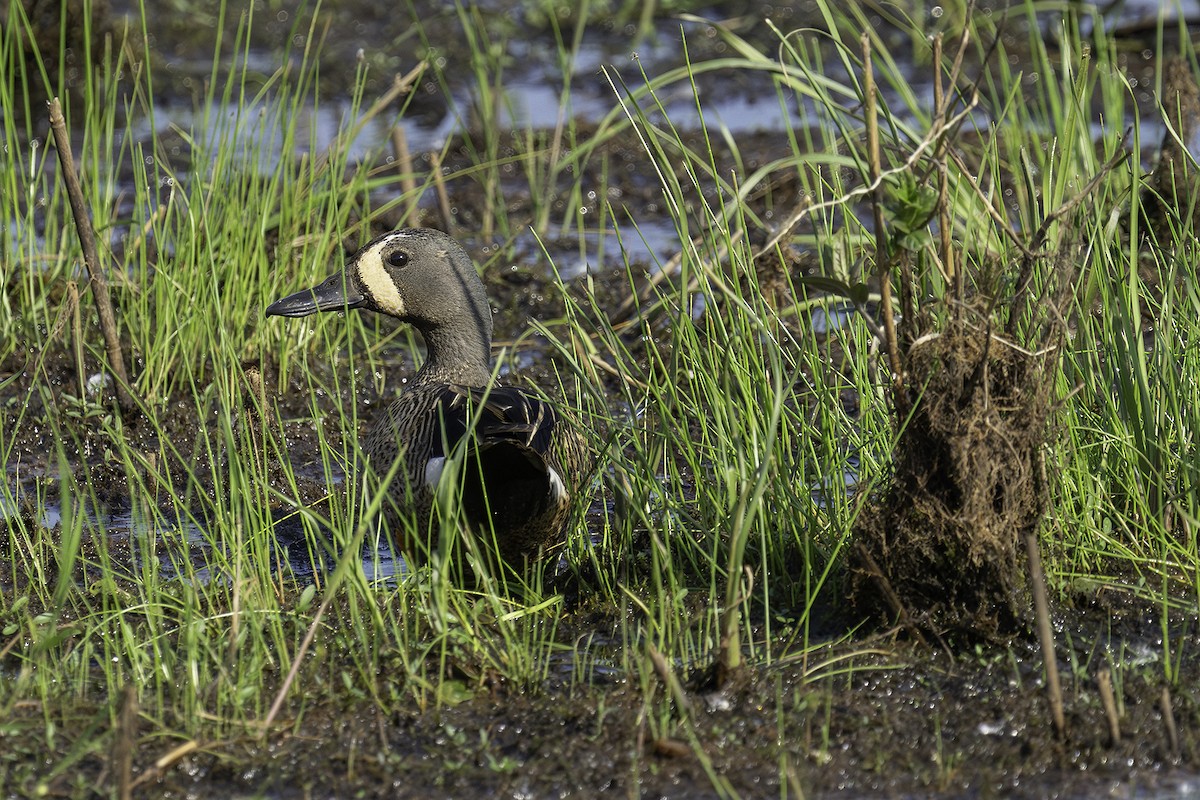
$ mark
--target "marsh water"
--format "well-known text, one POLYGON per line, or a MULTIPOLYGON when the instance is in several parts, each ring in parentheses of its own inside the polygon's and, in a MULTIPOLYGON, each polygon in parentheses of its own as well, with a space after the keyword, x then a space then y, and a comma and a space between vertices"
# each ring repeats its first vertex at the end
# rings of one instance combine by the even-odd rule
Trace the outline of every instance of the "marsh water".
MULTIPOLYGON (((724 745, 712 764, 743 797, 791 796, 768 744, 783 736, 803 738, 809 758, 803 781, 814 796, 988 796, 1162 798, 1200 796, 1194 719, 1184 720, 1184 756, 1168 751, 1152 686, 1129 686, 1126 728, 1138 732, 1120 744, 1081 729, 1068 745, 1045 730, 1039 657, 1028 642, 964 658, 880 637, 857 643, 865 652, 855 668, 836 678, 781 666, 749 675, 703 700, 724 745), (782 696, 792 710, 819 709, 797 724, 772 718, 782 696)), ((337 782, 309 774, 303 788, 291 777, 358 747, 389 747, 392 754, 361 767, 356 791, 365 796, 422 796, 427 786, 435 796, 594 797, 603 792, 662 797, 719 797, 700 763, 665 750, 649 756, 649 766, 624 751, 639 710, 635 691, 605 658, 604 632, 581 630, 595 637, 593 686, 566 709, 549 685, 544 697, 519 697, 497 704, 465 703, 432 715, 414 714, 391 720, 313 715, 304 733, 312 745, 249 746, 241 759, 197 761, 192 773, 169 776, 165 789, 176 796, 217 796, 265 790, 267 797, 340 796, 337 782)), ((691 17, 659 16, 648 30, 632 21, 589 26, 572 61, 562 64, 554 35, 521 4, 479 3, 479 19, 503 53, 503 98, 496 121, 502 128, 554 129, 568 119, 584 129, 622 112, 617 99, 652 75, 729 54, 714 26, 735 23, 745 38, 769 49, 772 34, 762 21, 760 3, 719 3, 691 17), (562 94, 563 74, 570 76, 570 93, 562 94)), ((324 7, 331 24, 322 37, 321 104, 290 153, 268 133, 259 154, 264 159, 296 158, 328 148, 345 128, 356 71, 368 64, 367 102, 427 52, 444 61, 451 103, 433 83, 421 83, 400 122, 414 158, 422 159, 474 125, 478 99, 455 8, 422 3, 387 9, 354 0, 324 7), (412 36, 412 16, 419 16, 427 44, 412 36)), ((614 153, 614 181, 607 198, 590 198, 581 214, 594 214, 605 200, 624 209, 630 221, 622 235, 567 232, 547 243, 521 232, 510 245, 535 277, 512 288, 521 308, 536 308, 557 274, 564 280, 618 281, 626 263, 660 271, 681 247, 677 228, 655 190, 657 179, 630 142, 614 153)), ((664 115, 679 129, 736 136, 747 170, 787 152, 786 129, 822 124, 819 113, 792 97, 781 99, 769 77, 713 71, 697 74, 695 89, 659 98, 664 115)), ((1101 654, 1110 664, 1136 670, 1163 657, 1164 635, 1196 656, 1200 641, 1192 612, 1171 612, 1167 629, 1142 605, 1118 595, 1059 613, 1054 622, 1074 653, 1101 654)), ((160 133, 193 130, 203 116, 230 113, 228 108, 196 108, 199 89, 211 76, 216 16, 198 12, 200 23, 187 15, 159 14, 150 33, 152 51, 164 66, 153 124, 160 133)), ((93 522, 136 554, 139 542, 169 532, 172 549, 152 548, 166 576, 214 577, 182 566, 212 544, 199 522, 180 509, 147 512, 131 502, 87 510, 93 522)), ((1144 90, 1137 100, 1151 109, 1156 70, 1151 27, 1161 6, 1149 1, 1124 3, 1106 22, 1130 38, 1124 68, 1144 90)), ((266 76, 277 70, 287 46, 295 52, 311 34, 301 11, 260 2, 248 59, 266 76)), ((381 115, 363 127, 350 145, 352 156, 385 165, 393 161, 393 115, 381 115)), ((770 17, 781 29, 820 28, 816 7, 800 2, 773 4, 770 17)), ((363 550, 365 572, 384 582, 402 578, 402 562, 384 545, 363 550)), ((27 450, 5 476, 24 491, 34 491, 31 479, 53 470, 45 455, 27 450)), ((833 304, 805 321, 812 336, 828 337, 853 319, 853 307, 833 304)), ((285 549, 292 573, 303 577, 315 569, 311 552, 285 549)), ((928 70, 914 61, 908 76, 919 93, 933 95, 928 70)), ((466 215, 455 234, 470 246, 486 248, 466 215)), ((1182 2, 1168 12, 1185 21, 1200 18, 1200 4, 1182 2)), ((835 609, 830 609, 825 633, 833 643, 843 631, 835 609)), ((172 154, 188 175, 189 146, 181 138, 172 154)), ((497 336, 515 338, 526 321, 517 316, 497 336)), ((148 137, 150 121, 136 120, 129 133, 148 137)), ((934 26, 942 8, 920 5, 934 26)), ((512 180, 513 202, 529 184, 512 180)), ((55 527, 55 504, 39 523, 55 527)), ((452 210, 471 202, 451 195, 452 210)), ((297 439, 298 455, 314 442, 297 439)), ((19 511, 0 505, 0 518, 19 511)), ((113 19, 130 10, 116 3, 113 19)))

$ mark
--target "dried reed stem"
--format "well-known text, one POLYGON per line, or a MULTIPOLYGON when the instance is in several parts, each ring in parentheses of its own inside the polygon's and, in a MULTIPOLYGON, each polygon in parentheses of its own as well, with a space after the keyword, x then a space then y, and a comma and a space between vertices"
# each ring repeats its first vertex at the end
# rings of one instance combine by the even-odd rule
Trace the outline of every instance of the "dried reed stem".
POLYGON ((453 217, 442 170, 442 157, 440 153, 434 151, 431 155, 431 165, 430 170, 435 186, 439 211, 442 220, 443 232, 452 233, 453 217))
POLYGON ((48 102, 50 120, 58 156, 89 278, 96 300, 100 324, 111 368, 116 378, 116 390, 118 403, 122 411, 129 411, 135 407, 119 337, 115 315, 106 278, 100 264, 95 235, 74 164, 70 141, 59 99, 55 98, 48 102))
POLYGON ((1178 756, 1180 749, 1178 730, 1173 712, 1171 694, 1169 687, 1164 686, 1160 698, 1160 707, 1167 736, 1170 751, 1173 756, 1178 756))
POLYGON ((402 195, 406 200, 406 208, 404 218, 410 225, 415 223, 414 217, 417 207, 417 189, 414 168, 411 153, 408 146, 406 134, 401 124, 397 123, 392 127, 391 136, 392 148, 402 195))
POLYGON ((909 404, 905 388, 892 305, 890 262, 883 213, 883 191, 876 94, 871 56, 870 34, 864 33, 862 37, 864 95, 869 181, 874 187, 872 194, 876 247, 877 271, 880 293, 880 306, 893 388, 894 405, 899 416, 906 415, 909 404))
MULTIPOLYGON (((949 175, 946 158, 948 143, 947 138, 942 138, 934 151, 933 158, 938 174, 938 222, 940 238, 942 270, 946 281, 954 287, 954 296, 959 302, 954 305, 954 315, 958 315, 961 308, 962 292, 962 281, 960 272, 957 268, 951 229, 952 223, 949 206, 949 175)), ((935 36, 933 44, 935 118, 932 127, 937 128, 944 124, 948 109, 943 84, 942 62, 943 52, 943 39, 940 33, 935 36)))
POLYGON ((1113 689, 1110 670, 1104 669, 1097 674, 1097 684, 1109 729, 1111 744, 1115 745, 1120 743, 1121 737, 1118 714, 1113 689))
POLYGON ((286 699, 288 693, 295 680, 301 666, 324 616, 334 596, 332 585, 319 607, 300 645, 295 654, 290 668, 282 684, 279 689, 266 717, 261 724, 260 735, 265 736, 272 726, 286 699))
POLYGON ((117 786, 117 797, 121 800, 131 800, 133 793, 132 767, 137 744, 138 703, 136 691, 132 685, 126 685, 122 694, 121 705, 117 719, 111 754, 112 762, 111 766, 117 786))
POLYGON ((1065 735, 1065 719, 1060 678, 1058 670, 1054 637, 1049 615, 1047 594, 1036 530, 1032 529, 1025 533, 1025 540, 1028 563, 1030 584, 1033 596, 1038 637, 1043 659, 1046 677, 1046 689, 1055 733, 1061 740, 1065 735))
POLYGON ((72 280, 67 282, 67 300, 71 317, 73 353, 75 364, 79 395, 81 401, 86 395, 86 371, 84 357, 84 338, 82 329, 81 300, 77 283, 72 280))
POLYGON ((399 98, 408 93, 419 79, 428 65, 428 61, 422 61, 404 75, 394 75, 392 84, 354 123, 351 127, 334 137, 325 151, 314 163, 314 174, 324 171, 332 160, 340 155, 342 150, 355 140, 366 125, 399 98))
POLYGON ((681 683, 672 670, 665 657, 651 644, 647 643, 646 648, 647 655, 660 679, 675 703, 681 717, 690 718, 692 714, 691 705, 681 683))

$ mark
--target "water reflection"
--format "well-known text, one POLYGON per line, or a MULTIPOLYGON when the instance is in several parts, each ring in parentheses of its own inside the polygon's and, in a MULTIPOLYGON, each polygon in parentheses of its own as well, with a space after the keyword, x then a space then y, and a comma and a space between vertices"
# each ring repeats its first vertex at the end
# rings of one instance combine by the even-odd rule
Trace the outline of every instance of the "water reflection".
MULTIPOLYGON (((159 507, 148 512, 129 509, 111 510, 87 506, 79 515, 86 536, 103 537, 112 567, 128 580, 139 580, 152 574, 159 580, 184 580, 202 583, 230 579, 231 547, 240 541, 188 514, 159 507)), ((275 511, 269 542, 272 569, 303 583, 320 574, 330 574, 335 567, 338 555, 335 537, 315 526, 307 532, 298 514, 290 510, 275 511)), ((371 537, 360 548, 361 568, 368 582, 392 587, 409 572, 404 559, 385 536, 371 537)), ((61 505, 54 503, 38 504, 36 520, 23 522, 16 494, 0 498, 0 520, 11 527, 21 524, 51 532, 63 522, 61 505)), ((0 584, 0 590, 13 588, 0 584)))

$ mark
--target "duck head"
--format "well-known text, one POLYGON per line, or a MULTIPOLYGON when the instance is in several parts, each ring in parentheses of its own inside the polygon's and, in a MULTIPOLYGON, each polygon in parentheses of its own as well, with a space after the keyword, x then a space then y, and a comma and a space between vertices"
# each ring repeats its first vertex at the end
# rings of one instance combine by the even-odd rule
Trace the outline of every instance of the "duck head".
POLYGON ((345 267, 318 285, 283 298, 267 307, 265 314, 298 318, 322 311, 338 311, 355 308, 375 311, 414 325, 426 341, 431 369, 439 365, 451 371, 488 372, 493 318, 484 287, 469 256, 460 245, 444 233, 431 229, 402 229, 385 234, 369 242, 347 260, 345 267))

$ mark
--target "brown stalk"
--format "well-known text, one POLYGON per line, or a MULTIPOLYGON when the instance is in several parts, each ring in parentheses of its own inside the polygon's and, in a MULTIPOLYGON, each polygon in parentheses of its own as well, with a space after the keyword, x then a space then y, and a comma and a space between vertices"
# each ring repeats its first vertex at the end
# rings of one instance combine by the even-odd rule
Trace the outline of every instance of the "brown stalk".
POLYGON ((317 160, 314 166, 314 174, 319 173, 328 167, 330 161, 340 154, 342 148, 352 142, 370 121, 381 113, 392 103, 400 97, 409 93, 428 65, 428 61, 422 61, 404 75, 395 75, 391 86, 358 118, 350 129, 335 137, 326 150, 317 160))
POLYGON ((295 655, 291 666, 271 706, 265 719, 261 724, 260 735, 265 737, 281 709, 291 687, 294 682, 323 617, 332 601, 334 595, 334 591, 328 591, 317 611, 295 655))
MULTIPOLYGON (((686 249, 681 249, 664 264, 662 268, 649 277, 647 283, 643 285, 636 295, 627 296, 612 315, 614 320, 623 320, 622 324, 642 319, 651 313, 652 308, 640 307, 635 312, 635 306, 646 303, 659 285, 679 273, 686 249)), ((728 246, 723 242, 718 245, 717 262, 723 262, 728 256, 728 246)), ((703 241, 703 235, 691 239, 690 248, 698 253, 703 241)), ((744 230, 737 230, 730 238, 730 244, 736 244, 744 234, 744 230)), ((687 291, 692 291, 698 286, 694 278, 687 291)), ((659 305, 657 300, 653 305, 659 305)))
POLYGON ((647 643, 646 652, 660 679, 675 703, 680 716, 689 719, 692 715, 691 705, 681 683, 671 668, 663 654, 651 644, 647 643))
POLYGON ((95 235, 82 192, 59 99, 55 97, 48 103, 50 120, 59 161, 62 171, 90 283, 96 300, 100 324, 111 368, 116 379, 116 390, 119 407, 126 412, 132 410, 135 405, 120 343, 115 315, 106 278, 101 268, 95 235))
POLYGON ((434 151, 431 155, 431 163, 430 170, 435 186, 439 211, 441 216, 444 233, 452 233, 453 218, 447 190, 442 170, 442 157, 440 153, 434 151))
MULTIPOLYGON (((242 611, 241 606, 241 599, 242 581, 236 576, 232 582, 233 586, 232 606, 230 610, 230 624, 225 659, 225 669, 231 676, 236 668, 238 652, 238 644, 242 611)), ((240 544, 243 540, 243 532, 242 521, 238 519, 235 526, 236 528, 234 541, 240 544)), ((215 680, 211 685, 215 687, 217 683, 215 680)))
MULTIPOLYGON (((494 162, 484 171, 484 206, 481 222, 481 235, 484 241, 490 241, 494 232, 494 221, 496 202, 498 191, 498 166, 494 162)), ((500 113, 501 91, 490 83, 486 90, 492 95, 489 105, 492 112, 492 117, 488 122, 492 131, 504 130, 500 120, 500 113)))
POLYGON ((1120 744, 1121 739, 1118 710, 1116 706, 1110 670, 1104 669, 1097 674, 1097 685, 1108 725, 1112 745, 1120 744))
MULTIPOLYGON (((972 112, 979 102, 977 93, 973 93, 964 109, 939 128, 932 128, 910 153, 904 162, 880 174, 877 180, 869 182, 845 193, 841 196, 818 203, 811 203, 806 197, 778 230, 757 253, 767 252, 772 249, 790 234, 803 219, 817 211, 847 205, 861 197, 874 193, 882 184, 884 178, 910 171, 921 159, 925 152, 934 146, 938 140, 959 126, 972 112)), ((967 168, 951 153, 964 172, 967 168)), ((975 186, 977 192, 981 191, 975 186)))
POLYGON ((84 357, 84 342, 80 304, 80 297, 77 283, 73 280, 67 282, 67 300, 71 317, 73 350, 80 400, 86 396, 86 371, 84 357))
MULTIPOLYGON (((1064 707, 1053 630, 1050 619, 1047 589, 1036 529, 1032 526, 1025 534, 1025 540, 1030 582, 1034 605, 1038 636, 1046 677, 1047 698, 1050 705, 1052 723, 1057 736, 1062 740, 1066 736, 1064 707)), ((1039 459, 1037 477, 1041 485, 1044 492, 1047 479, 1044 455, 1039 459)))
POLYGON ((132 782, 131 789, 136 788, 144 783, 160 780, 167 771, 182 759, 206 746, 201 742, 193 738, 176 747, 157 759, 153 765, 147 769, 132 782))
POLYGON ((393 126, 391 133, 391 141, 402 195, 406 198, 405 218, 410 225, 415 222, 414 216, 417 206, 417 190, 412 156, 408 146, 406 133, 401 125, 398 123, 393 126))
MULTIPOLYGON (((1080 204, 1095 188, 1106 175, 1131 157, 1131 153, 1122 146, 1120 150, 1106 162, 1091 180, 1080 191, 1057 208, 1044 219, 1028 245, 1020 245, 1023 254, 1021 265, 1015 285, 1012 303, 1013 312, 1009 317, 1006 327, 1006 333, 1012 338, 1015 334, 1016 326, 1021 316, 1019 311, 1022 307, 1033 276, 1033 267, 1036 260, 1044 255, 1040 250, 1048 237, 1051 225, 1063 217, 1080 204)), ((1128 130, 1122 141, 1128 136, 1128 130)))
POLYGON ((908 408, 908 399, 905 389, 891 298, 891 278, 886 234, 883 215, 883 191, 876 94, 871 56, 870 34, 864 33, 861 38, 863 57, 864 96, 869 182, 873 185, 872 198, 876 244, 877 274, 879 282, 881 311, 893 387, 894 403, 898 415, 904 416, 908 408))
POLYGON ((895 615, 900 625, 918 642, 924 647, 928 644, 926 639, 895 591, 891 583, 867 548, 860 541, 855 544, 859 556, 863 559, 885 600, 895 615))
POLYGON ((1061 739, 1065 736, 1065 718, 1060 679, 1055 651, 1054 637, 1049 615, 1047 593, 1036 529, 1029 529, 1025 535, 1025 540, 1031 588, 1033 596, 1039 643, 1041 648, 1046 676, 1046 687, 1052 721, 1056 735, 1061 739))
MULTIPOLYGON (((790 216, 778 229, 756 255, 769 251, 789 236, 804 218, 817 211, 847 204, 856 199, 873 193, 885 177, 913 170, 927 150, 936 146, 945 154, 949 137, 967 118, 979 102, 978 89, 973 85, 970 91, 962 94, 964 106, 955 116, 947 120, 950 104, 946 104, 946 112, 936 117, 928 132, 909 154, 904 163, 882 173, 877 180, 856 188, 839 197, 819 203, 812 203, 808 197, 804 198, 790 216)), ((948 80, 950 86, 957 86, 966 50, 970 41, 969 30, 963 29, 948 80)), ((989 60, 998 43, 998 39, 990 46, 982 61, 989 60)), ((968 15, 974 7, 973 0, 968 7, 968 15)))
POLYGON ((138 702, 136 691, 132 685, 126 685, 122 693, 121 705, 117 719, 111 754, 112 762, 111 766, 117 786, 117 795, 120 800, 131 800, 134 783, 132 775, 132 768, 137 741, 138 702))
POLYGON ((1171 754, 1176 757, 1180 752, 1178 731, 1173 711, 1170 687, 1163 686, 1160 701, 1160 708, 1171 754))
MULTIPOLYGON (((955 315, 961 307, 962 293, 962 280, 957 268, 951 233, 951 220, 949 208, 949 176, 946 158, 948 143, 947 139, 941 139, 934 151, 933 158, 938 174, 938 221, 942 254, 941 258, 943 274, 948 283, 954 287, 954 297, 961 302, 955 304, 955 315)), ((933 42, 934 82, 934 98, 936 113, 933 127, 938 127, 944 120, 948 110, 944 94, 942 64, 942 36, 939 32, 933 42)))

